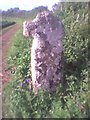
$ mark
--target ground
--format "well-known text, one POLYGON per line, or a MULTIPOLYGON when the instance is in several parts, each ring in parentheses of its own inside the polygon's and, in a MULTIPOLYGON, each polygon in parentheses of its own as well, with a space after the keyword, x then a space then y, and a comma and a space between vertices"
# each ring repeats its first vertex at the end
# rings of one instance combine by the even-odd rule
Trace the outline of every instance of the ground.
MULTIPOLYGON (((6 62, 8 50, 9 50, 12 38, 15 34, 17 30, 18 30, 20 26, 16 24, 17 25, 13 25, 9 30, 8 28, 6 32, 5 30, 5 33, 1 36, 0 37, 0 58, 1 56, 0 63, 0 79, 2 79, 1 83, 0 84, 10 81, 9 80, 9 71, 7 69, 7 63, 6 62)), ((0 93, 1 95, 1 91, 0 89, 0 93)))

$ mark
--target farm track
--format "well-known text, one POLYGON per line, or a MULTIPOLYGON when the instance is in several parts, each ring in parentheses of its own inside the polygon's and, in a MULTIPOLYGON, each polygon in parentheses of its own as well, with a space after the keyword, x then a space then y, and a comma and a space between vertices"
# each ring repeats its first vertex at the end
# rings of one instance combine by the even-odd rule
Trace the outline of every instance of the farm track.
POLYGON ((17 24, 15 25, 10 29, 5 32, 6 33, 1 36, 0 37, 0 52, 1 50, 0 55, 2 59, 0 59, 0 77, 2 80, 2 84, 6 83, 7 82, 10 80, 10 76, 9 75, 10 73, 7 69, 7 63, 6 62, 8 50, 9 50, 11 42, 12 39, 15 34, 20 27, 21 26, 17 24))

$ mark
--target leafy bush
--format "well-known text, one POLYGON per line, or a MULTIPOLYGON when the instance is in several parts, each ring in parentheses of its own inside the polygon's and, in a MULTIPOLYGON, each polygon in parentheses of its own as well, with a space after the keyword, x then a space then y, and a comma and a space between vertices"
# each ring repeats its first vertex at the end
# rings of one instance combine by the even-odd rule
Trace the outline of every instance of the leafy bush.
POLYGON ((90 97, 90 93, 88 90, 88 63, 89 63, 87 55, 89 54, 87 53, 88 47, 88 38, 89 36, 87 28, 88 28, 87 17, 88 11, 87 7, 87 3, 61 3, 63 4, 58 4, 57 8, 55 8, 54 13, 57 17, 62 19, 63 22, 65 27, 65 31, 64 48, 64 81, 62 86, 61 84, 53 94, 51 94, 46 91, 40 90, 38 94, 34 95, 32 91, 32 87, 30 84, 31 77, 30 68, 30 53, 31 39, 27 39, 22 36, 22 30, 19 31, 14 38, 13 43, 12 41, 12 46, 10 49, 8 61, 10 72, 11 70, 11 80, 8 84, 5 89, 4 96, 9 96, 4 98, 5 103, 4 108, 6 107, 7 109, 4 114, 5 117, 22 118, 75 118, 85 118, 89 117, 89 111, 90 105, 88 105, 90 97), (61 8, 62 5, 62 12, 60 12, 61 8))

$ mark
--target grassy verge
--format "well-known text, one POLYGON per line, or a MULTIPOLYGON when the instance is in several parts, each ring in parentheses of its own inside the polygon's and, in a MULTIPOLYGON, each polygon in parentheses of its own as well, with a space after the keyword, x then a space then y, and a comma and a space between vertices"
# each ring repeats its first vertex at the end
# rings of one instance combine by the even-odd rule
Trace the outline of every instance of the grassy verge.
POLYGON ((26 71, 28 71, 26 70, 30 68, 27 66, 25 67, 25 66, 27 63, 28 65, 29 63, 29 61, 30 59, 28 54, 30 54, 29 45, 30 45, 29 41, 22 36, 22 30, 19 30, 14 37, 11 44, 12 47, 10 49, 8 55, 9 56, 7 61, 8 61, 9 66, 8 67, 11 71, 12 75, 11 73, 11 80, 8 84, 4 86, 4 94, 3 98, 5 102, 3 104, 3 109, 4 117, 8 116, 7 117, 11 115, 7 113, 9 108, 10 102, 10 96, 9 96, 12 89, 13 89, 13 85, 12 87, 13 83, 17 80, 13 77, 17 76, 16 77, 20 76, 19 77, 20 80, 21 78, 21 77, 18 73, 20 73, 19 70, 21 69, 20 66, 20 62, 23 61, 24 64, 24 61, 25 60, 27 60, 27 58, 28 55, 28 63, 27 62, 27 61, 26 62, 26 64, 25 65, 23 64, 23 65, 25 68, 24 70, 23 72, 26 71), (17 73, 16 73, 14 73, 14 68, 16 67, 17 69, 17 73), (26 59, 24 55, 26 54, 26 59), (27 48, 28 46, 28 50, 27 48), (16 59, 18 60, 15 60, 16 59), (16 61, 13 61, 14 60, 16 61))

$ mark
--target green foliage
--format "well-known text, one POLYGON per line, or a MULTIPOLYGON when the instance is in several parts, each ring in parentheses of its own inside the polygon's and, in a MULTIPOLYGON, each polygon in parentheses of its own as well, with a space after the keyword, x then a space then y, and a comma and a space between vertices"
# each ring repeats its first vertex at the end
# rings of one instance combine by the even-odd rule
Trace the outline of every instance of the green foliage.
POLYGON ((10 72, 11 70, 11 80, 5 88, 4 97, 4 100, 6 104, 4 105, 5 109, 6 107, 4 115, 5 117, 22 118, 85 118, 89 117, 89 113, 90 105, 89 103, 90 99, 90 91, 88 91, 88 64, 90 64, 88 60, 88 52, 87 54, 88 46, 88 40, 89 36, 88 29, 88 10, 87 8, 88 4, 86 3, 63 3, 57 5, 54 10, 54 15, 55 15, 60 19, 62 20, 65 28, 64 49, 64 80, 63 84, 59 86, 55 92, 51 93, 51 94, 46 91, 40 90, 38 94, 34 95, 32 91, 32 87, 29 82, 28 84, 26 81, 28 79, 30 80, 31 75, 30 70, 30 53, 31 39, 24 38, 22 35, 22 30, 18 31, 12 42, 12 46, 10 49, 8 61, 10 72), (8 93, 8 97, 6 97, 5 98, 5 94, 7 96, 8 93))
POLYGON ((30 50, 31 40, 27 40, 29 39, 23 37, 22 34, 22 30, 20 30, 15 36, 13 42, 12 43, 12 47, 10 49, 9 55, 10 57, 8 59, 8 64, 10 64, 9 67, 9 69, 11 69, 12 74, 16 75, 14 76, 19 76, 19 78, 22 77, 20 78, 25 77, 23 78, 27 77, 28 73, 28 70, 30 66, 29 64, 30 62, 30 50))
MULTIPOLYGON (((75 97, 77 95, 78 95, 75 100, 77 104, 79 102, 82 107, 81 103, 82 105, 83 103, 84 109, 84 111, 88 111, 87 107, 86 109, 85 106, 86 102, 87 104, 87 98, 86 93, 88 93, 88 67, 89 63, 88 58, 88 40, 90 36, 89 33, 89 28, 90 30, 88 23, 88 13, 89 15, 88 7, 88 3, 61 3, 60 5, 59 3, 55 9, 54 14, 56 16, 63 21, 64 26, 65 30, 64 48, 64 66, 65 78, 64 78, 67 85, 66 92, 66 94, 68 94, 75 97), (77 98, 80 97, 82 98, 77 98), (82 100, 83 98, 83 102, 82 100)), ((80 114, 82 113, 78 112, 78 109, 76 109, 75 105, 71 105, 71 109, 70 107, 68 108, 72 110, 72 107, 74 107, 74 111, 73 112, 77 111, 77 113, 78 113, 76 117, 84 117, 86 113, 80 114)), ((72 116, 73 114, 71 112, 71 117, 73 117, 77 114, 74 113, 74 116, 72 116)), ((70 102, 72 101, 69 98, 70 102)))

